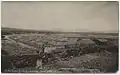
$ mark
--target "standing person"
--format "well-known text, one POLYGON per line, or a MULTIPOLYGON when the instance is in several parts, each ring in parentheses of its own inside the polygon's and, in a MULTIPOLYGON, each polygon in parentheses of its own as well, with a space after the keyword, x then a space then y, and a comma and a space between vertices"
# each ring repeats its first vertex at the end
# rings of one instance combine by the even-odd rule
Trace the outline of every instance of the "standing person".
POLYGON ((37 56, 36 67, 36 68, 41 69, 44 67, 42 66, 44 61, 45 61, 46 55, 45 50, 45 46, 48 42, 44 43, 42 46, 41 51, 37 51, 38 56, 37 54, 38 58, 37 56))
POLYGON ((45 51, 45 44, 43 44, 41 50, 42 50, 41 53, 44 53, 45 51))
POLYGON ((42 56, 42 61, 45 65, 47 63, 48 59, 48 54, 45 50, 45 48, 48 44, 48 42, 45 42, 42 46, 42 50, 41 54, 42 56))
POLYGON ((36 62, 36 68, 38 69, 42 68, 42 62, 41 57, 39 53, 41 52, 39 51, 37 51, 36 62))

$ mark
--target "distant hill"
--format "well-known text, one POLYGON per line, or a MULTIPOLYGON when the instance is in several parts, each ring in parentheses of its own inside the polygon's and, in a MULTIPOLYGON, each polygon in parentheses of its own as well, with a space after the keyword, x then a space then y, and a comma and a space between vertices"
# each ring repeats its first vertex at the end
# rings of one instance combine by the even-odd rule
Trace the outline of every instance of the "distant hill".
POLYGON ((1 28, 1 32, 3 35, 10 34, 17 34, 30 33, 44 33, 53 32, 51 31, 42 31, 34 30, 26 29, 14 28, 3 27, 1 28))
POLYGON ((106 33, 92 32, 68 32, 56 31, 42 30, 37 30, 27 29, 13 28, 5 27, 1 27, 1 31, 2 35, 13 34, 17 34, 30 33, 55 33, 53 34, 58 33, 65 33, 63 34, 67 33, 78 34, 87 34, 100 35, 118 35, 118 33, 106 33))

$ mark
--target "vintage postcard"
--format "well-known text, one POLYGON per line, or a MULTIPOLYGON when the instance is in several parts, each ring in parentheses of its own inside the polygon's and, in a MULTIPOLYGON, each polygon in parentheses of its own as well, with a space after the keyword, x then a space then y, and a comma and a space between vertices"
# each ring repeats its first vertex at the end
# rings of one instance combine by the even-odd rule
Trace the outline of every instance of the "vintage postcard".
POLYGON ((1 72, 4 73, 116 73, 118 70, 118 58, 119 52, 118 48, 119 46, 118 42, 119 38, 118 34, 119 26, 119 2, 115 1, 2 1, 1 4, 1 72))

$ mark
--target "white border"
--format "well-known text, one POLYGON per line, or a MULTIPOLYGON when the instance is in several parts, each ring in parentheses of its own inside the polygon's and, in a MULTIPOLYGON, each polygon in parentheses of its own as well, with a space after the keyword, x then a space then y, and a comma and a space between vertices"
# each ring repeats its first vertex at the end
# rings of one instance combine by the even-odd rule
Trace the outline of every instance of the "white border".
MULTIPOLYGON (((0 0, 0 10, 1 8, 1 1, 118 1, 120 0, 0 0)), ((38 74, 44 75, 48 74, 48 73, 4 73, 6 74, 2 73, 3 74, 5 75, 10 74, 10 75, 17 74, 19 75, 24 74, 22 75, 31 74, 33 75, 38 74)), ((119 71, 116 73, 102 74, 103 75, 110 75, 108 74, 112 75, 116 75, 114 74, 120 75, 120 72, 119 71)), ((82 73, 77 73, 77 75, 79 74, 84 75, 92 75, 94 74, 84 73, 86 74, 82 73)), ((119 52, 119 70, 120 68, 120 50, 119 52)), ((58 73, 54 74, 56 73, 49 73, 50 74, 48 75, 54 75, 52 74, 56 75, 60 73, 58 73)), ((1 35, 1 25, 0 27, 0 37, 1 35)), ((0 68, 1 66, 1 57, 0 58, 0 68)), ((69 72, 68 75, 72 75, 76 73, 71 74, 69 72)), ((98 73, 97 73, 94 75, 102 75, 98 73)), ((59 74, 62 75, 66 74, 68 73, 62 73, 64 74, 59 74)), ((0 38, 0 45, 1 43, 1 36, 0 38)), ((120 6, 119 5, 119 12, 120 12, 120 6)), ((1 23, 1 18, 0 19, 0 25, 1 23)), ((1 17, 1 12, 0 11, 0 15, 1 17)), ((119 3, 119 4, 120 5, 120 1, 119 3)), ((1 44, 0 47, 1 49, 1 44)), ((120 39, 120 37, 118 38, 120 39)), ((118 41, 120 42, 120 40, 118 41)), ((1 51, 0 54, 1 55, 1 51)), ((1 67, 0 70, 1 71, 1 67)), ((119 17, 120 17, 120 16, 119 15, 119 17)), ((120 19, 119 20, 120 22, 120 19)), ((119 27, 120 29, 120 26, 119 27)), ((120 35, 120 34, 119 33, 119 35, 120 35)), ((119 46, 120 46, 120 45, 119 44, 119 46)), ((1 72, 0 73, 1 75, 1 72)))
POLYGON ((118 0, 0 0, 3 1, 120 1, 118 0))

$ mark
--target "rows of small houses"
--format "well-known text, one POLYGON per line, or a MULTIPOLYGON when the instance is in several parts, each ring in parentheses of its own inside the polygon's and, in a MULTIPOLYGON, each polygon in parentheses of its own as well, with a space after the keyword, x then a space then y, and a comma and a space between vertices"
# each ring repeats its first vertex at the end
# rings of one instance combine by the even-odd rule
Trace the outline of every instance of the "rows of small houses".
POLYGON ((2 55, 25 55, 25 54, 34 54, 35 52, 34 51, 35 51, 35 49, 31 49, 32 48, 24 47, 19 45, 19 44, 16 44, 17 43, 11 42, 11 41, 7 41, 6 39, 5 41, 2 41, 2 48, 1 49, 3 53, 1 53, 2 55), (5 52, 7 52, 7 54, 5 52), (4 54, 5 53, 5 54, 4 54))
MULTIPOLYGON (((80 44, 68 44, 70 45, 65 45, 65 48, 59 48, 55 50, 50 53, 46 54, 45 59, 47 59, 43 62, 48 62, 48 58, 50 58, 49 62, 52 61, 58 60, 60 58, 64 58, 66 61, 66 57, 68 61, 69 57, 73 56, 73 57, 77 56, 81 56, 81 55, 90 53, 99 52, 102 50, 103 50, 103 48, 101 49, 100 47, 95 44, 91 44, 85 45, 87 44, 80 45, 82 44, 78 45, 80 44)), ((12 59, 9 61, 12 61, 7 64, 12 65, 11 69, 12 68, 15 67, 19 68, 20 67, 26 67, 30 66, 28 67, 34 66, 35 68, 36 64, 36 61, 38 57, 38 55, 30 55, 30 56, 28 55, 24 56, 23 54, 22 56, 16 55, 18 56, 8 56, 8 58, 12 59)), ((12 45, 16 45, 15 46, 11 48, 22 49, 24 48, 16 47, 19 45, 15 44, 17 45, 14 44, 10 44, 12 45)), ((109 45, 108 47, 109 49, 113 50, 114 49, 117 51, 118 50, 116 46, 115 48, 114 46, 110 48, 109 48, 109 45)), ((5 56, 2 57, 6 59, 5 61, 8 61, 5 56)), ((20 50, 18 51, 22 51, 24 50, 20 50)), ((3 58, 3 63, 4 61, 4 60, 3 58)), ((108 48, 104 48, 105 49, 106 49, 108 48)), ((106 47, 108 46, 104 46, 106 47)), ((29 50, 28 48, 27 50, 29 50)), ((25 49, 24 51, 26 51, 25 49)), ((9 68, 8 66, 7 68, 9 68)))
MULTIPOLYGON (((117 61, 115 60, 119 60, 115 57, 117 56, 113 56, 114 54, 110 52, 111 53, 104 52, 104 51, 102 52, 86 54, 81 56, 77 56, 68 60, 60 60, 56 59, 58 58, 54 56, 47 57, 52 59, 50 59, 50 60, 46 62, 45 60, 43 64, 44 65, 46 65, 46 63, 48 64, 52 64, 52 60, 53 61, 57 60, 59 60, 57 61, 53 63, 56 67, 61 68, 65 68, 63 67, 70 68, 76 68, 91 69, 98 69, 100 71, 104 72, 110 69, 108 68, 113 65, 113 66, 116 65, 117 61), (114 62, 114 63, 111 62, 115 61, 114 62)), ((3 68, 1 69, 6 69, 4 68, 8 69, 9 66, 9 70, 11 67, 11 69, 16 68, 34 67, 36 66, 36 62, 34 61, 36 61, 38 56, 36 55, 27 55, 22 56, 2 56, 2 66, 3 68), (8 61, 8 59, 10 63, 5 62, 8 61), (11 59, 13 60, 10 60, 11 59)), ((118 66, 115 66, 115 70, 117 67, 118 66)))
MULTIPOLYGON (((94 45, 95 49, 92 48, 89 52, 89 50, 91 46, 89 44, 89 47, 83 48, 83 50, 79 47, 75 46, 71 48, 71 46, 69 47, 68 45, 67 49, 64 49, 60 50, 57 52, 56 53, 57 50, 52 52, 53 53, 47 54, 46 57, 47 58, 51 58, 50 62, 51 61, 57 60, 58 59, 53 57, 67 58, 71 56, 76 56, 89 53, 93 51, 94 53, 96 51, 96 47, 94 45), (50 56, 51 55, 56 55, 54 56, 50 56), (60 51, 62 52, 58 52, 60 51), (49 55, 49 57, 47 56, 49 55)), ((11 61, 12 64, 13 62, 14 67, 22 67, 31 66, 35 66, 36 64, 37 56, 39 55, 24 55, 20 56, 19 55, 15 56, 7 56, 8 58, 13 59, 9 61, 11 61)), ((6 56, 5 56, 2 57, 6 59, 6 56)), ((5 59, 1 60, 4 62, 3 60, 5 59)), ((49 59, 47 59, 45 59, 47 60, 49 59)))

